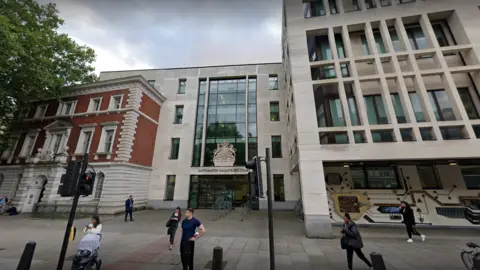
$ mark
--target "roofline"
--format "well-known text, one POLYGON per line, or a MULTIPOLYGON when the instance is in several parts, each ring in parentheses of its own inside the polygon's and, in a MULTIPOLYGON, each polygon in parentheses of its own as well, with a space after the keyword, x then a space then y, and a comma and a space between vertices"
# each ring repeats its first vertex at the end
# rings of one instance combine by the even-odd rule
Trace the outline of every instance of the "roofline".
POLYGON ((111 84, 125 83, 133 81, 138 82, 139 82, 146 88, 160 99, 162 102, 166 100, 165 96, 158 91, 160 90, 158 90, 149 84, 147 80, 141 75, 133 75, 135 76, 131 76, 118 78, 106 80, 97 81, 92 83, 88 83, 69 87, 69 91, 73 91, 85 88, 98 87, 111 84))
POLYGON ((129 70, 131 69, 125 70, 120 70, 104 71, 99 72, 101 73, 105 73, 124 72, 139 71, 160 70, 169 70, 190 69, 210 68, 223 67, 228 67, 243 66, 264 65, 278 64, 282 64, 281 60, 280 62, 274 62, 260 63, 244 64, 224 65, 201 66, 189 67, 184 67, 164 68, 143 69, 137 69, 129 70))

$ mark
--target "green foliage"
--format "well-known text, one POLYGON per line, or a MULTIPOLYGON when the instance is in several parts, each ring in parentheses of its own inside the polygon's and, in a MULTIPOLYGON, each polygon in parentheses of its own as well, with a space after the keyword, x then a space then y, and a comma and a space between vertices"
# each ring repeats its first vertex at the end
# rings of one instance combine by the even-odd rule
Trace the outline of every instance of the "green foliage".
POLYGON ((65 22, 59 17, 55 4, 40 5, 35 0, 0 0, 0 148, 0 152, 5 148, 12 133, 16 132, 15 128, 22 122, 26 108, 31 100, 59 98, 67 86, 95 81, 96 77, 92 64, 95 60, 95 53, 91 48, 79 45, 67 35, 58 32, 59 27, 65 22))

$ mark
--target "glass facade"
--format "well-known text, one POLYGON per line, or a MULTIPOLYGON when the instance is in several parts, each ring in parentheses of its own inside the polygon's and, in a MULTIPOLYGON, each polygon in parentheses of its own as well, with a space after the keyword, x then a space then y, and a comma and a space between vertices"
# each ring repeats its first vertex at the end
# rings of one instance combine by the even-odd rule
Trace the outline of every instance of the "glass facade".
POLYGON ((235 166, 243 166, 247 158, 246 154, 247 144, 250 154, 257 155, 256 109, 256 78, 248 78, 248 92, 247 90, 247 78, 240 78, 236 79, 226 79, 210 80, 207 87, 207 80, 200 80, 196 121, 192 166, 214 166, 213 160, 214 152, 217 148, 217 144, 227 142, 232 145, 236 150, 236 159, 235 166), (203 164, 201 164, 202 146, 203 139, 205 142, 205 150, 203 164), (203 138, 204 128, 207 137, 203 138), (206 120, 206 126, 203 125, 206 120))

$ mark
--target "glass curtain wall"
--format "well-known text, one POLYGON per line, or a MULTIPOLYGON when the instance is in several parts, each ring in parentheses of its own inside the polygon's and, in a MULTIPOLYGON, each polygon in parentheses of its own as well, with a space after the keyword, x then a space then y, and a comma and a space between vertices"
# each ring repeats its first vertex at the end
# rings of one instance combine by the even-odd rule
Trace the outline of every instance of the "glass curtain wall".
POLYGON ((196 116, 196 120, 194 140, 194 146, 192 158, 192 166, 197 167, 201 165, 201 152, 203 136, 203 123, 204 119, 205 101, 207 82, 205 79, 201 79, 200 82, 196 116))
MULTIPOLYGON (((257 92, 257 79, 254 77, 249 77, 248 82, 248 160, 250 160, 258 154, 257 139, 257 92)), ((238 155, 236 160, 239 161, 238 155)))

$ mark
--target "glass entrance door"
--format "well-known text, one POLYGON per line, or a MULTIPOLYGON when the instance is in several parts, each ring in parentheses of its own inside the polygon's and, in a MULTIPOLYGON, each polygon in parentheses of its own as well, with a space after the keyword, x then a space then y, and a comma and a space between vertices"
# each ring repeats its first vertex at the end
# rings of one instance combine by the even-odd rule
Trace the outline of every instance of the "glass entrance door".
POLYGON ((246 177, 242 175, 240 176, 192 176, 190 182, 189 207, 194 208, 211 209, 216 202, 221 201, 225 202, 232 207, 240 206, 244 201, 247 196, 248 190, 248 181, 246 177))

